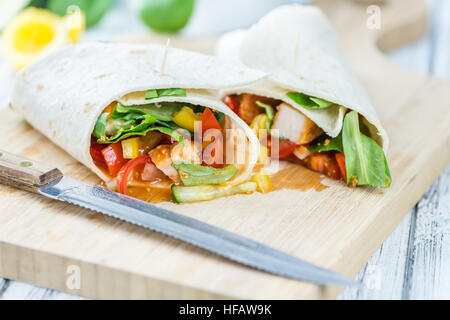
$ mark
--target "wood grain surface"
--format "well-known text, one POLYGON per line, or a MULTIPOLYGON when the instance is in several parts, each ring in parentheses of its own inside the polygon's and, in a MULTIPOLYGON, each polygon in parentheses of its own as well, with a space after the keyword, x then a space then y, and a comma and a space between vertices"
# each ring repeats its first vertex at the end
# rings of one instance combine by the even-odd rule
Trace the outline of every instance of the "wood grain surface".
MULTIPOLYGON (((333 1, 319 1, 342 34, 347 55, 368 89, 391 137, 392 145, 389 155, 394 182, 391 188, 383 194, 368 188, 350 190, 330 181, 323 181, 329 187, 320 192, 314 191, 283 190, 267 195, 238 196, 209 203, 184 206, 166 205, 178 211, 268 244, 295 255, 348 275, 355 274, 449 162, 448 108, 437 102, 448 99, 450 85, 445 82, 418 76, 394 65, 373 48, 380 33, 367 29, 365 25, 365 7, 351 4, 338 9, 333 1), (349 20, 356 25, 351 26, 352 33, 347 33, 349 20), (439 158, 433 157, 436 152, 440 154, 439 158), (416 130, 419 125, 424 131, 416 130)), ((218 298, 222 297, 245 298, 330 298, 336 296, 339 288, 321 287, 264 274, 233 264, 185 244, 151 232, 67 205, 57 203, 5 187, 0 187, 1 214, 0 229, 0 275, 95 298, 218 298), (81 267, 82 284, 79 290, 69 290, 66 285, 67 267, 73 265, 81 267)), ((0 147, 60 167, 67 175, 93 183, 99 182, 87 170, 29 127, 17 116, 10 112, 0 120, 7 133, 0 141, 0 147)), ((396 45, 391 32, 402 32, 398 45, 416 38, 424 32, 424 15, 422 1, 408 1, 410 11, 394 15, 407 2, 398 0, 383 7, 384 17, 383 34, 392 40, 384 40, 384 50, 396 45)))

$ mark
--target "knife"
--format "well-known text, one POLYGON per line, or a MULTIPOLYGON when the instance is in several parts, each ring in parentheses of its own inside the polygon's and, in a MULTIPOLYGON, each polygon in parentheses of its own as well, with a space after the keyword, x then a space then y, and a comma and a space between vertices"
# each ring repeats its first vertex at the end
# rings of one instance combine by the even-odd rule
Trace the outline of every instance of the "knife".
POLYGON ((329 284, 340 285, 354 285, 355 281, 344 276, 317 266, 257 242, 189 217, 167 210, 146 202, 104 189, 98 186, 93 186, 64 176, 60 170, 0 150, 0 183, 42 195, 52 199, 66 202, 92 210, 181 240, 244 265, 273 274, 299 280, 312 282, 325 285, 329 284))

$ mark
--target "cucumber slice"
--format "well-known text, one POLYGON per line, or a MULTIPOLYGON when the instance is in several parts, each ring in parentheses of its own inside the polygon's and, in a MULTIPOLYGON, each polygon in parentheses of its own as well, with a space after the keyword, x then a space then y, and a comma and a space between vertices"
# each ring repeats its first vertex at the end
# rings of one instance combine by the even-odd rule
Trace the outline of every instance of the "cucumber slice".
POLYGON ((173 163, 172 165, 178 172, 182 181, 184 186, 212 185, 218 185, 224 183, 230 179, 239 171, 236 166, 232 164, 220 169, 212 167, 207 166, 203 166, 190 163, 185 163, 179 162, 177 163, 173 163))
POLYGON ((217 198, 230 196, 236 194, 247 193, 251 193, 256 191, 256 183, 252 182, 247 182, 234 186, 216 186, 212 185, 194 186, 182 186, 172 185, 172 191, 174 198, 177 203, 186 203, 204 201, 212 200, 217 198))

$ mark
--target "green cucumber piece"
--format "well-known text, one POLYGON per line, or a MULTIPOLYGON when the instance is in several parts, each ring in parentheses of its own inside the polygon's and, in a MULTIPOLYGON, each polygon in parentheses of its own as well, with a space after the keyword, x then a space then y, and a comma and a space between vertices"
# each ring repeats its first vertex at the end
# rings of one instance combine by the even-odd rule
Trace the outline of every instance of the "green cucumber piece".
POLYGON ((236 194, 247 193, 251 193, 256 191, 256 183, 250 182, 246 182, 235 186, 216 186, 212 185, 194 186, 182 186, 172 185, 172 191, 174 198, 177 203, 187 203, 212 200, 218 198, 230 196, 236 194))
POLYGON ((223 168, 217 168, 189 163, 178 162, 171 165, 177 170, 184 185, 185 186, 210 185, 215 185, 224 183, 230 179, 239 171, 236 166, 232 164, 227 166, 223 168))

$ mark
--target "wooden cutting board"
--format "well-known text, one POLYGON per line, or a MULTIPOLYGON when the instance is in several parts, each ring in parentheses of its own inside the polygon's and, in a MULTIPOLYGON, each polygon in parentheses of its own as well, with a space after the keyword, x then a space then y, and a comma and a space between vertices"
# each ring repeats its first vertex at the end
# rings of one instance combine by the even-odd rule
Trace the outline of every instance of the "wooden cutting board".
MULTIPOLYGON (((160 204, 165 207, 264 243, 301 258, 353 277, 422 195, 450 161, 450 83, 416 75, 393 64, 376 48, 376 43, 385 51, 420 38, 426 30, 426 7, 422 0, 390 0, 381 5, 381 30, 370 30, 366 27, 367 5, 351 1, 320 0, 316 3, 324 9, 340 33, 347 57, 369 92, 391 139, 391 146, 388 156, 393 179, 391 188, 383 191, 371 188, 350 189, 300 167, 289 168, 277 178, 278 191, 268 194, 241 195, 205 203, 185 205, 160 204)), ((197 248, 154 232, 70 205, 50 200, 0 185, 0 275, 6 277, 60 290, 90 298, 239 298, 248 299, 271 298, 335 298, 342 288, 319 286, 267 274, 233 263, 197 248), (77 289, 77 274, 81 283, 77 289)), ((19 116, 9 110, 2 112, 1 122, 0 149, 15 153, 59 167, 66 175, 94 184, 100 181, 88 170, 25 123, 19 116)), ((173 40, 176 45, 208 52, 215 46, 212 40, 173 40)), ((165 41, 164 37, 139 37, 128 41, 165 41)))

